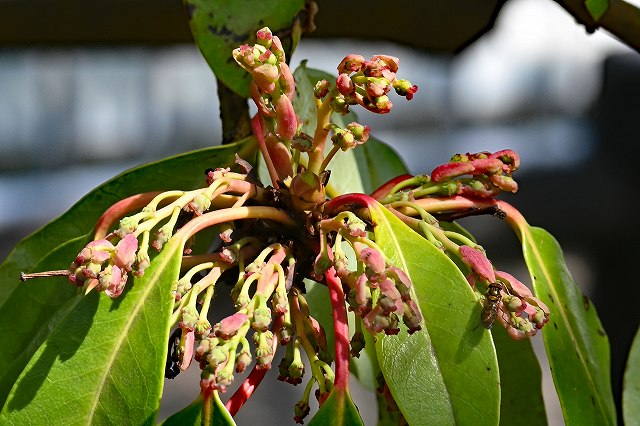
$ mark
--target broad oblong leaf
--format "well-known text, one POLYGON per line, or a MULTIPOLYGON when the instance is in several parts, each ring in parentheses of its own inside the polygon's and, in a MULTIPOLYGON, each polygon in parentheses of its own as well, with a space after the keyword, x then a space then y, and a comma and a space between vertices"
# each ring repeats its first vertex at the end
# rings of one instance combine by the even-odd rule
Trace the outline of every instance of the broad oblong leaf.
POLYGON ((498 425, 500 405, 499 373, 495 349, 489 332, 482 327, 480 321, 481 307, 462 273, 448 257, 408 227, 380 204, 370 210, 375 229, 376 242, 393 264, 407 272, 412 280, 427 329, 409 336, 404 331, 397 336, 386 336, 379 340, 378 354, 380 366, 395 398, 409 424, 479 424, 498 425), (453 418, 446 418, 448 411, 453 418))
POLYGON ((248 160, 255 160, 257 145, 253 137, 237 143, 199 150, 137 167, 125 172, 95 189, 79 201, 64 214, 28 237, 17 245, 0 266, 0 335, 11 336, 11 341, 0 347, 0 404, 2 406, 12 385, 31 357, 68 309, 69 303, 77 294, 77 289, 64 278, 53 278, 43 282, 35 281, 24 283, 19 280, 19 273, 67 268, 80 250, 91 238, 94 225, 104 210, 121 199, 137 193, 173 189, 192 189, 204 185, 204 172, 207 168, 232 166, 235 153, 248 160))
POLYGON ((640 424, 640 327, 631 346, 624 375, 623 390, 623 397, 622 406, 624 423, 627 425, 636 425, 640 424))
POLYGON ((531 276, 536 296, 546 304, 550 311, 550 321, 544 328, 542 333, 555 385, 567 425, 582 425, 587 424, 616 425, 616 412, 611 389, 609 341, 596 312, 595 306, 591 302, 580 290, 574 281, 565 263, 562 251, 556 240, 546 230, 536 227, 524 226, 521 233, 524 256, 531 276))
POLYGON ((86 296, 79 295, 80 301, 55 325, 51 333, 30 360, 13 386, 0 416, 0 423, 17 424, 129 424, 136 425, 154 422, 161 398, 170 318, 174 301, 171 294, 172 283, 178 278, 184 241, 172 239, 154 260, 143 277, 134 279, 133 284, 115 301, 95 291, 86 296))
MULTIPOLYGON (((192 35, 200 51, 217 78, 232 90, 245 98, 249 97, 249 83, 251 79, 250 75, 235 62, 231 52, 242 44, 254 44, 256 32, 263 27, 268 26, 275 35, 281 32, 290 33, 296 16, 305 6, 305 0, 226 1, 182 0, 185 6, 192 35)), ((282 43, 287 43, 287 39, 282 39, 282 43)))
POLYGON ((388 181, 398 176, 408 173, 408 168, 397 152, 392 147, 372 136, 370 136, 369 140, 364 144, 358 147, 353 151, 365 192, 370 193, 388 181))
POLYGON ((348 391, 337 391, 334 389, 315 415, 309 422, 309 426, 324 426, 328 425, 335 426, 353 426, 364 425, 357 408, 354 404, 348 391))
POLYGON ((542 392, 542 372, 530 339, 516 341, 511 339, 504 328, 497 326, 492 329, 492 335, 497 352, 500 374, 501 397, 500 416, 500 424, 506 426, 520 422, 526 412, 526 422, 528 426, 541 426, 548 425, 542 392))

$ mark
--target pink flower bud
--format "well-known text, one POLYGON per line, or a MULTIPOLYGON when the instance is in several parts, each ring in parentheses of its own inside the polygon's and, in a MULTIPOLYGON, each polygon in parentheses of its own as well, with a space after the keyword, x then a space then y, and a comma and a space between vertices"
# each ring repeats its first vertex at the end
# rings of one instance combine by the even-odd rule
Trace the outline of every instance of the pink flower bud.
POLYGON ((278 36, 273 36, 272 39, 272 43, 270 49, 275 55, 278 61, 278 62, 283 63, 286 61, 285 52, 282 45, 281 41, 278 36))
POLYGON ((493 283, 496 281, 495 272, 491 263, 487 258, 483 251, 462 244, 459 249, 460 255, 463 262, 468 265, 479 278, 487 281, 493 283))
POLYGON ((245 313, 238 312, 234 314, 225 318, 217 324, 214 329, 216 336, 224 340, 229 339, 235 335, 242 325, 248 321, 248 317, 245 313))
POLYGON ((269 63, 265 63, 254 68, 251 72, 253 79, 256 83, 259 89, 264 92, 268 93, 272 93, 275 89, 275 83, 279 76, 279 71, 277 66, 269 63))
POLYGON ((364 56, 353 54, 349 54, 343 59, 337 68, 339 73, 348 73, 355 72, 359 71, 361 67, 365 60, 364 56))
POLYGON ((475 168, 471 163, 467 162, 451 162, 438 166, 432 171, 431 176, 432 181, 439 182, 456 177, 467 174, 471 173, 475 168))
POLYGON ((336 87, 341 94, 347 97, 352 96, 355 92, 355 86, 353 82, 347 73, 342 73, 337 76, 336 82, 336 87))
POLYGON ((295 82, 294 77, 288 65, 284 62, 279 64, 280 68, 280 85, 283 91, 283 94, 293 101, 295 94, 295 82))
POLYGON ((482 174, 494 174, 500 172, 502 169, 502 163, 500 160, 492 158, 486 158, 482 159, 473 159, 470 163, 474 168, 473 175, 482 174))
POLYGON ((273 36, 271 30, 267 27, 264 27, 256 32, 257 43, 268 48, 271 46, 273 36))
POLYGON ((374 55, 371 60, 374 61, 382 61, 387 69, 394 73, 398 72, 399 64, 399 58, 393 56, 387 55, 374 55))
POLYGON ((138 248, 138 241, 134 234, 127 234, 124 238, 120 240, 115 248, 116 255, 115 256, 114 263, 125 271, 131 271, 132 266, 136 259, 136 252, 138 248))
POLYGON ((275 106, 276 110, 276 118, 277 122, 276 127, 276 133, 282 140, 289 141, 296 135, 298 127, 298 121, 291 100, 286 96, 280 96, 276 102, 275 106))
POLYGON ((496 158, 501 160, 503 164, 503 171, 508 174, 518 169, 520 165, 520 159, 517 153, 512 150, 509 149, 505 150, 498 151, 490 155, 490 158, 496 158))
POLYGON ((384 258, 380 252, 372 248, 360 243, 355 243, 354 248, 356 251, 359 261, 364 263, 367 269, 369 269, 371 273, 376 274, 380 274, 385 271, 386 264, 384 258))
POLYGON ((516 181, 509 176, 495 174, 489 176, 489 181, 502 190, 514 193, 518 191, 518 185, 516 181))

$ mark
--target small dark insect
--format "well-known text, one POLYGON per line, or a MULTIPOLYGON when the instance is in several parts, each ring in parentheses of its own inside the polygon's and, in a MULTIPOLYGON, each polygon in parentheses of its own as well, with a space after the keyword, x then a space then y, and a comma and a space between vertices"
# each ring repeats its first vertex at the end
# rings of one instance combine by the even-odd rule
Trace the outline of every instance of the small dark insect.
POLYGON ((181 371, 179 367, 179 358, 177 353, 181 335, 181 329, 177 328, 172 334, 169 339, 168 348, 168 352, 165 367, 165 378, 170 379, 174 379, 181 371))
POLYGON ((490 283, 485 296, 484 306, 481 313, 481 320, 483 327, 490 330, 498 314, 498 306, 502 298, 501 292, 504 288, 504 284, 498 282, 494 283, 490 283))

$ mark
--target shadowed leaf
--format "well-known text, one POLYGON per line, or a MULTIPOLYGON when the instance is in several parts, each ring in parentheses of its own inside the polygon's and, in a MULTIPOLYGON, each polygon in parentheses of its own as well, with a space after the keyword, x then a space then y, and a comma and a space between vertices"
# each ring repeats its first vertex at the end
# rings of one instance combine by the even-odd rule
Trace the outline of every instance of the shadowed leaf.
POLYGON ((498 367, 495 350, 489 332, 480 325, 480 306, 471 288, 462 274, 448 257, 408 227, 382 206, 370 209, 375 228, 376 242, 393 264, 407 272, 412 281, 424 319, 424 329, 409 336, 404 330, 398 336, 386 336, 380 339, 377 347, 380 366, 393 395, 409 424, 416 425, 443 424, 497 424, 499 419, 500 393, 498 367))
POLYGON ((252 137, 238 143, 195 151, 137 167, 125 172, 95 189, 79 201, 64 214, 18 244, 0 266, 0 334, 12 336, 10 344, 0 346, 0 365, 7 367, 0 369, 0 407, 4 404, 6 397, 14 382, 36 350, 69 309, 69 304, 78 292, 65 278, 53 278, 43 281, 32 281, 24 284, 18 278, 21 271, 35 271, 67 268, 78 253, 91 238, 94 225, 104 210, 114 203, 128 196, 143 192, 173 189, 192 189, 204 185, 204 172, 207 168, 228 166, 232 164, 236 153, 246 159, 255 160, 256 143, 252 137))

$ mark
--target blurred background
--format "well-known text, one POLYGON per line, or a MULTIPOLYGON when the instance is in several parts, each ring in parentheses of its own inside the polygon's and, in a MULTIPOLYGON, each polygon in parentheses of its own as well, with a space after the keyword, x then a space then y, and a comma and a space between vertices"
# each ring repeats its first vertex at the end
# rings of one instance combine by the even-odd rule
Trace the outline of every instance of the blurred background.
MULTIPOLYGON (((415 7, 410 1, 394 2, 394 12, 387 16, 383 2, 320 2, 316 32, 303 39, 291 60, 293 66, 308 58, 308 66, 332 72, 346 53, 387 53, 401 58, 400 75, 421 87, 413 101, 394 100, 394 112, 386 117, 359 112, 361 122, 371 125, 374 135, 396 148, 412 173, 426 173, 455 153, 512 148, 521 155, 522 166, 515 176, 521 188, 517 195, 507 197, 531 223, 549 230, 562 244, 569 267, 582 290, 594 301, 611 342, 614 395, 618 404, 626 355, 640 318, 633 303, 640 295, 632 265, 640 259, 640 249, 633 243, 640 235, 634 223, 638 193, 636 179, 632 178, 634 151, 640 135, 640 55, 601 30, 591 35, 553 1, 512 0, 491 2, 455 1, 436 7, 431 1, 415 7), (358 16, 359 22, 348 24, 346 16, 358 16), (362 31, 363 27, 376 28, 376 33, 362 31)), ((221 143, 215 79, 191 40, 184 11, 179 0, 142 0, 77 3, 66 0, 0 0, 0 260, 4 258, 18 241, 58 215, 99 184, 133 166, 181 152, 221 143)), ((496 218, 472 218, 461 222, 476 235, 495 265, 528 283, 517 238, 496 218)), ((267 378, 257 394, 237 416, 238 424, 283 424, 283 418, 292 423, 292 407, 303 390, 267 378)), ((184 406, 197 395, 197 371, 191 371, 168 383, 161 418, 184 406)), ((369 425, 376 417, 373 395, 356 386, 356 401, 369 425)), ((550 425, 563 424, 550 380, 545 374, 546 400, 550 425)), ((533 342, 544 364, 545 358, 540 335, 533 342)))

